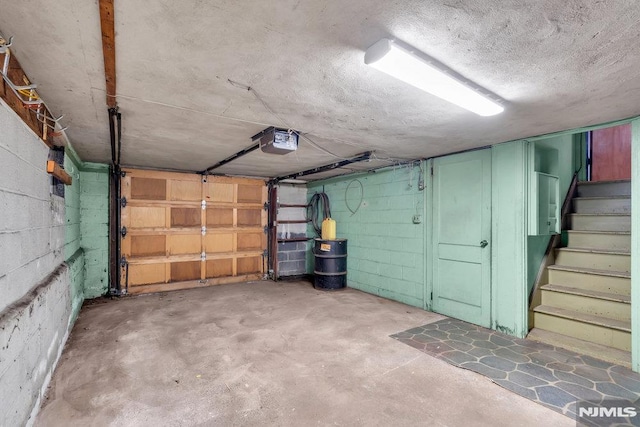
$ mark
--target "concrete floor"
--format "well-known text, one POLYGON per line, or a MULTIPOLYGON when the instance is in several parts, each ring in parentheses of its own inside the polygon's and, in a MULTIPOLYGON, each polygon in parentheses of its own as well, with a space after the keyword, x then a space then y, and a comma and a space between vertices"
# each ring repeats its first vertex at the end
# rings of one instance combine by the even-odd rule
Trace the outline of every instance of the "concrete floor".
POLYGON ((156 425, 186 426, 201 425, 406 425, 576 426, 573 420, 504 389, 479 374, 450 365, 390 338, 391 334, 443 318, 441 316, 350 289, 331 293, 316 291, 307 282, 254 282, 127 298, 84 306, 54 376, 49 394, 36 421, 37 426, 102 425, 133 426, 156 425))

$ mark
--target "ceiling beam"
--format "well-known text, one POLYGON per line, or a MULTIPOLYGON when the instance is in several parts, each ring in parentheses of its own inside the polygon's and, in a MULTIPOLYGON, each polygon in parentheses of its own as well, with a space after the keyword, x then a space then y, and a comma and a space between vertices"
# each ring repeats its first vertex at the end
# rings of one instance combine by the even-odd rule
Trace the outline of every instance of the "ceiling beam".
POLYGON ((106 102, 108 107, 112 108, 116 107, 116 62, 115 39, 114 12, 114 0, 99 0, 101 30, 106 86, 106 102))

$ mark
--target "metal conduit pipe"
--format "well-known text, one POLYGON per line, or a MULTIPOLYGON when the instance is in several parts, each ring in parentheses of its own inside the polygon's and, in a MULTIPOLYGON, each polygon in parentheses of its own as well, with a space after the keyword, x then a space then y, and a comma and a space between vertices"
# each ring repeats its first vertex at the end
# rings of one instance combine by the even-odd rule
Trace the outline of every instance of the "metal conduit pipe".
POLYGON ((114 241, 115 245, 115 259, 116 263, 119 268, 114 269, 117 273, 112 280, 113 286, 110 293, 113 295, 122 295, 122 288, 120 268, 128 266, 122 264, 123 261, 121 251, 121 211, 122 207, 121 198, 121 184, 122 172, 120 166, 121 136, 121 115, 118 111, 117 107, 108 108, 110 138, 112 161, 112 175, 114 190, 112 201, 113 205, 112 213, 115 217, 115 237, 114 241))

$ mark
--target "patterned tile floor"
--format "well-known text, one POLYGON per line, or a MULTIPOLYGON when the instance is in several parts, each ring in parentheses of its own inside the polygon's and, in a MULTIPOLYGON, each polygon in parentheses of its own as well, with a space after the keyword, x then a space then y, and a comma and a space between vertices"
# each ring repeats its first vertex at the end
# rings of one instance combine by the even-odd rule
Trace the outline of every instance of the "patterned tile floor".
POLYGON ((602 403, 610 400, 623 399, 638 405, 640 401, 640 375, 626 368, 553 346, 528 340, 515 338, 495 331, 454 319, 446 319, 395 334, 391 337, 448 363, 485 375, 497 384, 522 396, 576 419, 576 401, 585 400, 602 403))

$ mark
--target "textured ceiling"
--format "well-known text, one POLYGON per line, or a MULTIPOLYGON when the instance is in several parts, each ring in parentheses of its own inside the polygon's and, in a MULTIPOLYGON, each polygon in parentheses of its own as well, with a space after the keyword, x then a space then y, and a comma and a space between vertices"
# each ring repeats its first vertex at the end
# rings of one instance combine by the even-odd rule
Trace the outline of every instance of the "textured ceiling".
MULTIPOLYGON (((304 0, 256 1, 153 0, 142 2, 116 0, 117 95, 123 119, 123 165, 199 171, 251 144, 250 137, 270 125, 292 127, 306 134, 313 142, 342 158, 375 149, 380 159, 429 157, 525 137, 640 115, 640 7, 636 0, 585 1, 413 1, 359 0, 349 1, 304 0), (480 117, 393 79, 363 64, 364 50, 382 37, 397 38, 419 49, 507 101, 505 113, 492 117, 480 117)), ((15 37, 13 50, 54 114, 64 114, 68 137, 82 158, 89 161, 110 162, 104 75, 97 1, 73 0, 0 0, 0 33, 15 37)), ((223 173, 259 176, 283 175, 337 160, 303 139, 298 152, 279 157, 256 151, 215 171, 223 173)))

